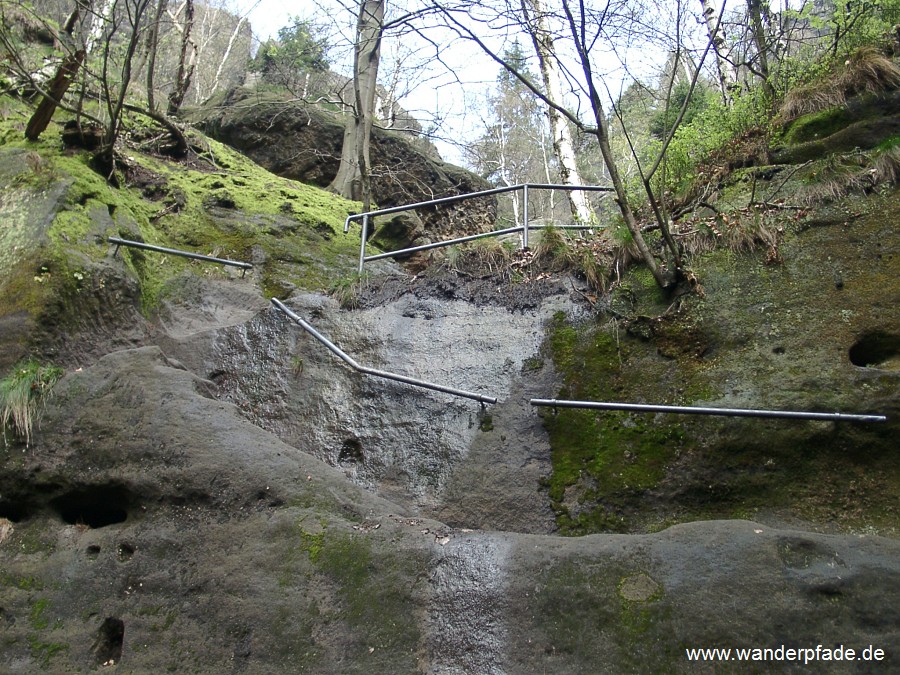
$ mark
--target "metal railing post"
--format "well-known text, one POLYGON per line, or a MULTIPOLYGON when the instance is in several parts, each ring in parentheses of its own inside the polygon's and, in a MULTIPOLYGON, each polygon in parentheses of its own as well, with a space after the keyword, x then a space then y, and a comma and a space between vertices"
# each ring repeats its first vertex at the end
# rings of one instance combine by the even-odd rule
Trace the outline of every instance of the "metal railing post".
POLYGON ((527 183, 523 187, 523 227, 522 248, 526 250, 529 246, 529 187, 527 183))
MULTIPOLYGON (((405 205, 370 211, 365 213, 348 215, 344 223, 344 233, 348 233, 351 221, 361 220, 362 226, 360 252, 359 273, 362 274, 365 262, 372 260, 452 245, 469 239, 464 237, 417 247, 412 247, 365 257, 365 241, 368 237, 369 227, 369 219, 425 207, 449 204, 475 198, 523 190, 524 212, 522 225, 516 224, 516 227, 481 234, 476 236, 496 236, 507 234, 510 230, 522 232, 521 236, 523 249, 528 247, 530 230, 529 197, 530 188, 545 190, 571 190, 601 192, 612 192, 613 188, 605 186, 580 186, 529 183, 501 187, 478 192, 456 195, 405 205)), ((563 226, 575 229, 590 229, 592 225, 581 225, 563 226)))
POLYGON ((360 256, 359 260, 358 269, 359 276, 363 274, 365 258, 365 252, 368 234, 368 223, 369 215, 365 214, 362 219, 361 232, 360 256))
POLYGON ((120 246, 124 246, 146 250, 198 260, 242 268, 242 279, 247 269, 253 269, 253 265, 249 263, 200 254, 189 251, 164 247, 131 240, 126 240, 116 237, 111 237, 106 238, 109 243, 115 244, 116 247, 113 255, 116 256, 119 250, 120 246))

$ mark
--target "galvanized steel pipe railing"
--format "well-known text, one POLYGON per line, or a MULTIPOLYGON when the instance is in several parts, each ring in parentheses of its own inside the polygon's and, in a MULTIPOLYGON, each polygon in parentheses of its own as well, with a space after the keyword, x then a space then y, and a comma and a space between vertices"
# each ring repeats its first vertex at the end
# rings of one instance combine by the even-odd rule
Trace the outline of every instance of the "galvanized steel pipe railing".
POLYGON ((769 410, 657 405, 547 399, 530 399, 530 405, 559 408, 579 408, 664 413, 753 417, 782 418, 825 421, 886 422, 886 416, 870 414, 858 414, 769 410))
POLYGON ((215 263, 242 268, 242 278, 246 271, 253 268, 253 264, 244 262, 225 259, 215 257, 181 250, 168 248, 140 242, 122 239, 117 237, 108 237, 108 242, 117 245, 113 255, 117 254, 120 246, 125 246, 147 250, 215 263))
POLYGON ((487 403, 496 404, 497 398, 463 390, 432 383, 407 376, 362 366, 358 363, 301 317, 287 307, 278 298, 272 298, 271 301, 273 305, 296 323, 338 357, 355 370, 362 373, 411 385, 478 401, 483 404, 487 403))
MULTIPOLYGON (((350 215, 345 221, 344 234, 348 232, 351 221, 361 220, 361 239, 358 272, 362 275, 365 262, 452 245, 484 237, 489 237, 518 232, 522 232, 522 248, 529 247, 529 229, 536 229, 529 224, 529 189, 576 191, 610 192, 614 188, 606 186, 539 184, 528 183, 501 187, 483 191, 458 195, 350 215), (369 256, 365 256, 365 248, 371 222, 374 217, 387 215, 420 208, 453 203, 475 198, 505 193, 519 190, 523 192, 524 199, 523 214, 523 225, 459 238, 369 256)), ((591 225, 576 225, 574 226, 563 226, 559 229, 590 229, 591 225)))

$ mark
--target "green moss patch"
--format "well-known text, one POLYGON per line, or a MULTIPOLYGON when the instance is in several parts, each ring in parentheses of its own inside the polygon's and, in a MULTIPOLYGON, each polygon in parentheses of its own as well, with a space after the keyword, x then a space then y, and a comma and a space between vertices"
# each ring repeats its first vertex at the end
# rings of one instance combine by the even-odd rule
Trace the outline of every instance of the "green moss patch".
POLYGON ((590 559, 575 559, 549 566, 535 584, 535 592, 528 602, 532 624, 520 627, 520 631, 529 634, 529 643, 542 646, 545 655, 569 666, 556 669, 577 672, 589 672, 599 663, 617 662, 627 672, 668 672, 675 660, 683 655, 674 635, 671 608, 663 588, 642 571, 613 561, 607 561, 602 565, 590 559), (642 582, 654 585, 651 593, 642 593, 636 600, 632 588, 642 582), (623 597, 622 588, 631 599, 623 597), (611 659, 610 649, 616 652, 611 659))
MULTIPOLYGON (((634 526, 628 514, 631 504, 645 491, 656 486, 665 475, 667 466, 685 446, 685 435, 677 422, 633 413, 561 408, 544 411, 543 419, 551 440, 553 471, 546 484, 561 532, 568 534, 585 534, 590 532, 627 530, 634 526)), ((662 385, 670 378, 669 368, 663 359, 650 357, 633 338, 593 323, 572 325, 559 314, 550 328, 549 349, 554 362, 563 375, 565 385, 558 398, 593 401, 630 401, 636 367, 651 368, 662 385)), ((645 389, 645 402, 662 402, 670 399, 653 386, 645 389)), ((642 370, 641 380, 654 381, 642 370)))
MULTIPOLYGON (((3 161, 0 178, 5 185, 0 211, 7 225, 0 234, 2 270, 0 277, 0 316, 23 314, 33 321, 38 332, 75 334, 77 325, 104 308, 106 301, 91 306, 90 296, 109 281, 109 269, 130 280, 117 282, 117 291, 131 283, 137 290, 117 294, 152 314, 177 280, 185 274, 237 278, 234 269, 151 252, 122 248, 118 255, 127 269, 111 259, 107 237, 114 236, 255 264, 246 281, 258 284, 265 295, 284 297, 296 288, 322 289, 357 268, 359 226, 343 234, 345 216, 358 210, 358 205, 316 188, 276 177, 233 150, 196 134, 194 144, 207 150, 187 163, 171 161, 127 147, 120 188, 111 186, 89 166, 89 153, 62 151, 59 130, 65 119, 57 119, 35 144, 26 142, 20 131, 29 111, 17 102, 9 101, 10 108, 0 125, 3 161)), ((17 353, 30 348, 16 344, 17 353)))
POLYGON ((312 522, 301 516, 291 528, 283 573, 278 578, 287 595, 302 589, 301 606, 284 607, 281 612, 290 625, 283 625, 276 616, 274 630, 285 632, 285 639, 293 643, 292 652, 303 655, 304 666, 316 671, 316 664, 334 645, 321 644, 313 635, 313 626, 328 623, 335 624, 335 635, 341 635, 341 652, 364 656, 367 664, 370 672, 407 672, 416 670, 415 646, 419 641, 419 610, 412 584, 427 561, 423 555, 408 551, 399 551, 372 535, 359 531, 347 532, 346 523, 312 522))

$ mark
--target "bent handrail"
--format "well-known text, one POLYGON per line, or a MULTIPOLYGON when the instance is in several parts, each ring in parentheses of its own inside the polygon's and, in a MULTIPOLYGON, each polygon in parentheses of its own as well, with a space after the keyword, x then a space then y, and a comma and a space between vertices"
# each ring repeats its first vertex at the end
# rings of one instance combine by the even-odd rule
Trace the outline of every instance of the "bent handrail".
POLYGON ((478 401, 483 404, 487 403, 496 404, 497 398, 428 382, 407 376, 362 366, 319 332, 301 317, 288 308, 279 299, 272 297, 271 301, 274 306, 295 322, 338 357, 354 369, 359 372, 416 386, 478 401))
POLYGON ((625 410, 629 411, 686 414, 756 417, 785 418, 826 421, 886 422, 886 416, 880 415, 790 411, 722 408, 621 403, 547 399, 530 399, 530 405, 535 406, 570 408, 583 408, 607 410, 625 410))
POLYGON ((142 249, 194 259, 242 268, 242 278, 248 269, 252 269, 253 265, 249 263, 220 258, 181 250, 168 248, 136 241, 127 240, 112 236, 108 238, 108 242, 116 245, 116 249, 113 255, 116 255, 120 246, 125 246, 142 249))

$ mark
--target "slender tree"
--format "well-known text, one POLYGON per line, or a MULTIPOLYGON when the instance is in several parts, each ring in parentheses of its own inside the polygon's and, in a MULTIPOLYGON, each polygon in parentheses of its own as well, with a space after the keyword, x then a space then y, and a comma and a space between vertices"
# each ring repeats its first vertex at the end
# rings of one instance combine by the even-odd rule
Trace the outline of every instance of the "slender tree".
POLYGON ((157 0, 156 9, 153 20, 148 28, 147 43, 146 83, 147 95, 148 109, 152 111, 156 110, 155 95, 155 80, 156 61, 159 45, 159 35, 161 23, 168 4, 168 0, 157 0))
POLYGON ((713 0, 701 0, 703 19, 708 31, 709 38, 716 55, 716 70, 720 92, 724 103, 728 105, 731 101, 736 80, 734 70, 726 58, 727 44, 722 23, 713 0))
POLYGON ((191 37, 191 33, 194 22, 194 5, 193 0, 184 0, 184 20, 178 24, 181 35, 180 50, 174 86, 168 97, 167 111, 169 115, 176 115, 183 103, 189 89, 195 66, 194 57, 196 50, 191 37))
MULTIPOLYGON (((485 131, 466 151, 466 157, 470 165, 483 177, 498 186, 509 186, 530 182, 552 182, 547 176, 548 150, 546 124, 540 103, 507 69, 501 69, 496 81, 496 88, 487 99, 487 113, 484 120, 485 131)), ((519 41, 515 40, 504 52, 503 59, 521 75, 529 79, 534 79, 527 65, 527 59, 519 41)), ((520 192, 509 192, 509 207, 512 212, 512 222, 520 225, 520 192)), ((538 215, 534 197, 530 197, 531 217, 538 215)), ((501 214, 507 218, 509 212, 501 200, 501 214)))
MULTIPOLYGON (((679 254, 670 236, 666 238, 666 243, 675 260, 671 270, 663 269, 648 246, 636 217, 615 156, 610 145, 608 117, 600 94, 601 78, 597 75, 591 53, 598 39, 603 33, 603 24, 608 17, 605 13, 595 14, 589 11, 583 0, 561 0, 561 22, 564 28, 561 34, 567 37, 575 52, 575 67, 580 70, 579 82, 584 96, 587 100, 593 124, 582 119, 576 111, 550 98, 536 85, 514 71, 469 22, 472 12, 482 11, 485 6, 481 3, 459 7, 438 6, 446 18, 448 25, 454 27, 459 33, 479 46, 486 54, 511 72, 536 96, 557 111, 583 133, 591 136, 596 140, 616 197, 616 202, 623 220, 645 264, 660 287, 667 288, 675 283, 680 273, 679 254)), ((656 210, 658 225, 665 235, 668 231, 668 225, 656 210)), ((490 24, 490 20, 478 18, 475 25, 490 24)))
POLYGON ((371 137, 374 115, 376 89, 384 24, 385 0, 360 0, 354 49, 354 74, 353 79, 354 107, 353 114, 347 116, 339 169, 330 186, 332 190, 345 197, 363 202, 365 211, 369 210, 371 197, 370 174, 369 175, 371 137))

